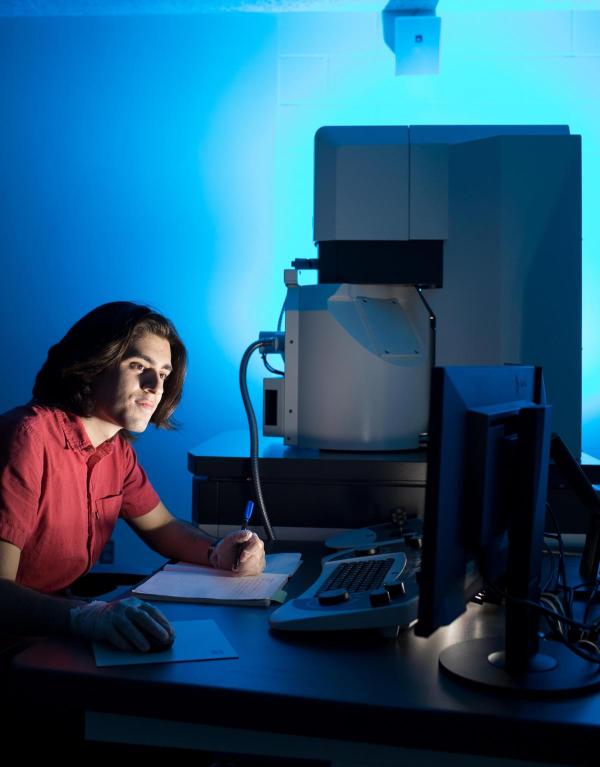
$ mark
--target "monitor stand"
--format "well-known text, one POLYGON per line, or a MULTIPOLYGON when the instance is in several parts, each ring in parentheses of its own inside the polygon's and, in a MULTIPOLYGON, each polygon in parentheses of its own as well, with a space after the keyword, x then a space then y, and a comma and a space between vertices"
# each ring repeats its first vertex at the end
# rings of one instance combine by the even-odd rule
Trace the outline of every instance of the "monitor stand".
POLYGON ((521 673, 508 673, 505 662, 506 654, 502 648, 502 640, 496 637, 467 640, 451 646, 443 650, 438 661, 443 670, 455 678, 475 684, 525 694, 547 693, 561 694, 590 691, 600 686, 600 664, 596 665, 576 655, 564 645, 554 641, 542 640, 539 646, 539 651, 530 658, 529 667, 521 673))
POLYGON ((542 559, 548 477, 548 459, 550 443, 550 411, 548 407, 526 407, 520 411, 518 439, 510 459, 512 470, 512 488, 508 526, 508 557, 506 579, 505 620, 505 639, 497 637, 467 640, 447 648, 440 654, 440 667, 455 678, 484 686, 527 694, 562 694, 588 691, 600 686, 600 664, 586 660, 559 642, 540 639, 540 612, 536 607, 540 594, 542 559))

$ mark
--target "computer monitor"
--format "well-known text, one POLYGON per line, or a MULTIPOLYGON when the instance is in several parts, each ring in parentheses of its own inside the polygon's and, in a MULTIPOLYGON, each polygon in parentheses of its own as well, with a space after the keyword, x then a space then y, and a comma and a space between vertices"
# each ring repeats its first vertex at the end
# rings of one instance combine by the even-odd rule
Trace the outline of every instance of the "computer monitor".
POLYGON ((600 666, 576 655, 563 645, 539 638, 540 611, 535 607, 541 593, 541 572, 551 431, 551 408, 546 405, 541 368, 518 366, 471 366, 436 368, 432 372, 427 479, 417 635, 425 637, 459 617, 470 599, 487 584, 497 583, 500 576, 505 597, 505 636, 472 639, 447 647, 440 656, 440 667, 455 678, 488 687, 501 688, 527 693, 572 692, 600 685, 600 666))

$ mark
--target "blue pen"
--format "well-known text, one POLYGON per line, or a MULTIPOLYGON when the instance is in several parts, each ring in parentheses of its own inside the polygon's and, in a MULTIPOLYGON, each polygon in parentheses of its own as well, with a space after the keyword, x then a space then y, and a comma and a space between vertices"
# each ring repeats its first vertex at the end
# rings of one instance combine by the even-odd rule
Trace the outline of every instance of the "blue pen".
MULTIPOLYGON (((254 504, 252 500, 249 500, 246 505, 243 518, 241 530, 246 530, 251 517, 253 512, 254 504)), ((233 569, 237 569, 239 565, 241 554, 245 546, 245 542, 237 544, 236 554, 233 569)))

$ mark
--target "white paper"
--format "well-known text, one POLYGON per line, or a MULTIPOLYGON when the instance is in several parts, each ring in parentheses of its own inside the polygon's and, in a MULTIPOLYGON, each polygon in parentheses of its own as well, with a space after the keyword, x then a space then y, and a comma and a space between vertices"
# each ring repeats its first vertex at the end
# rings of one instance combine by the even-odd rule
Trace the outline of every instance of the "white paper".
MULTIPOLYGON (((292 575, 296 572, 301 563, 301 553, 286 552, 285 553, 269 554, 266 557, 266 566, 263 572, 268 573, 292 575)), ((164 565, 163 570, 167 571, 188 571, 193 572, 202 571, 206 571, 214 573, 214 569, 201 565, 183 561, 175 563, 168 563, 164 565)))
POLYGON ((230 602, 241 603, 246 602, 267 601, 282 588, 288 579, 287 575, 265 573, 255 576, 238 576, 225 572, 216 573, 213 568, 198 566, 193 569, 187 568, 164 569, 159 571, 137 587, 132 590, 133 594, 149 598, 197 601, 207 601, 223 603, 230 602))
POLYGON ((264 572, 269 573, 281 573, 290 576, 296 572, 301 563, 301 553, 286 552, 284 553, 270 554, 266 556, 266 566, 264 572))
POLYGON ((144 653, 138 652, 125 652, 102 643, 94 642, 93 647, 97 667, 124 665, 132 665, 188 661, 230 659, 239 657, 217 625, 213 620, 193 620, 191 621, 172 621, 171 625, 175 632, 175 640, 172 646, 165 651, 144 653))

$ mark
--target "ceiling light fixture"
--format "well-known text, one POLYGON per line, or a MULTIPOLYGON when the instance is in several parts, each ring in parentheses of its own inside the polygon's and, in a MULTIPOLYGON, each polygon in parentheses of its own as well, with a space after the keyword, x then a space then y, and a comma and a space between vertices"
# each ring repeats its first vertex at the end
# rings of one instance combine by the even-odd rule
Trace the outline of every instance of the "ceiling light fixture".
POLYGON ((439 58, 441 19, 436 14, 437 0, 389 0, 382 13, 384 41, 396 56, 396 75, 437 74, 439 70, 439 58))

